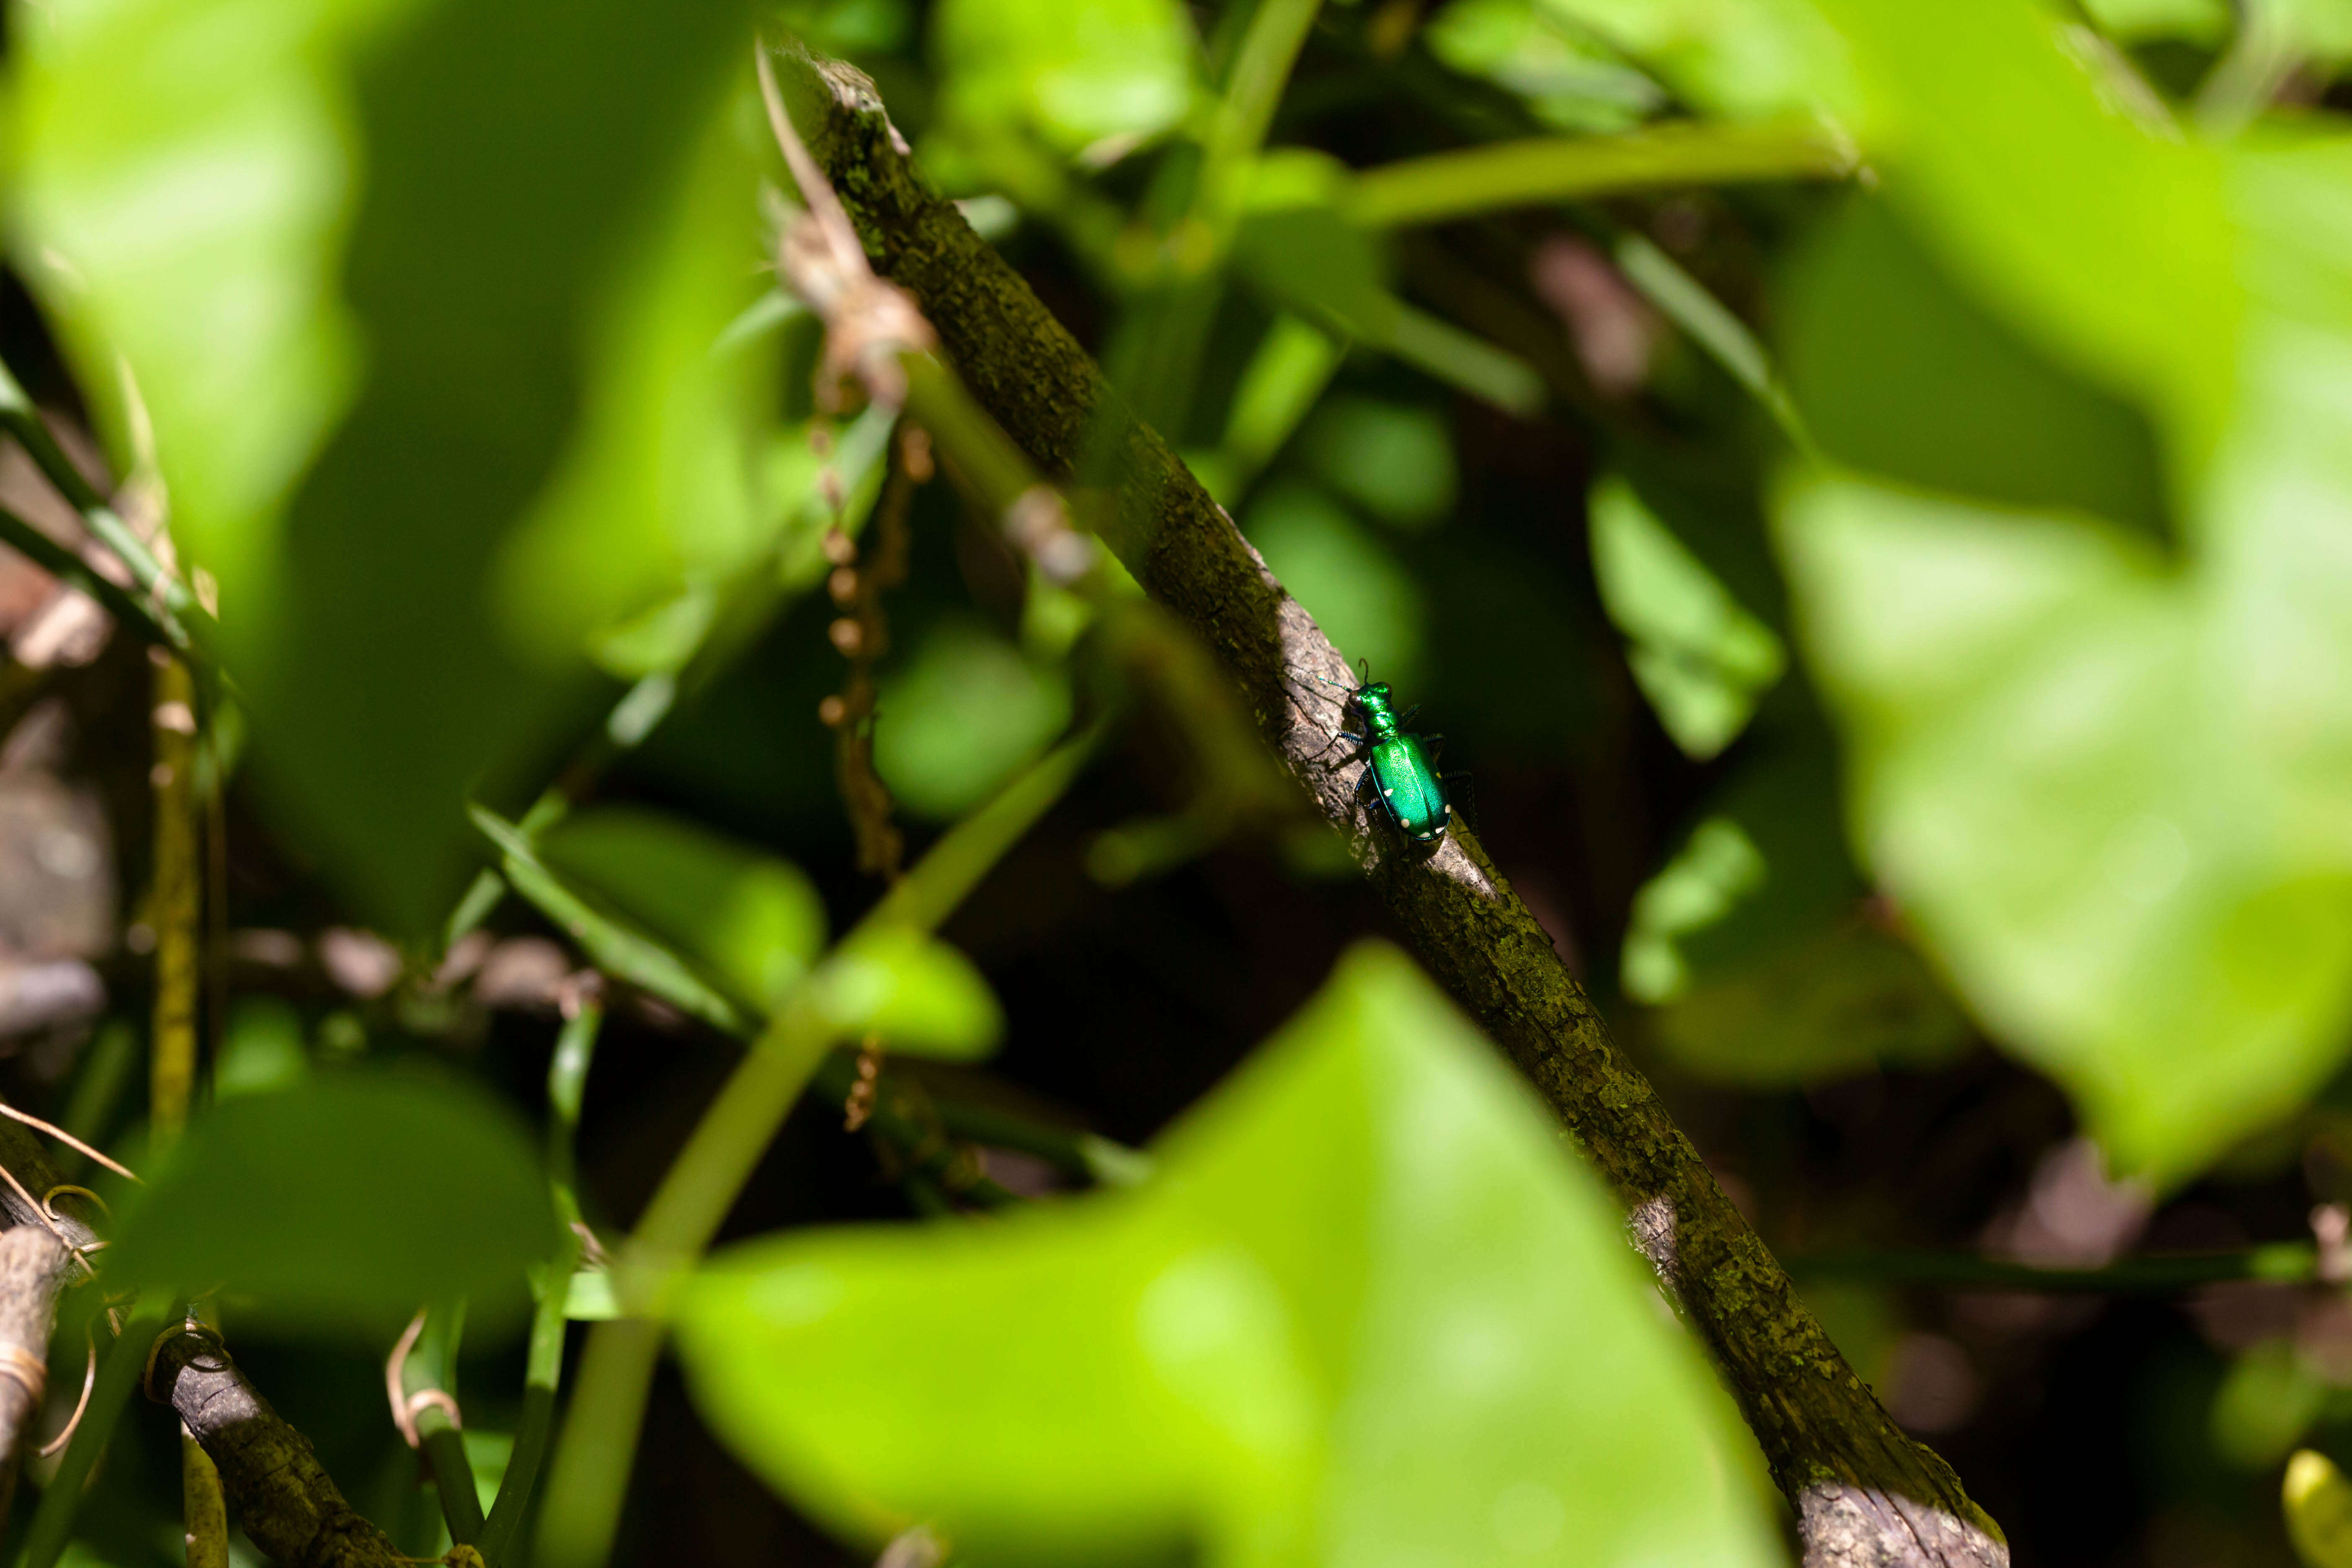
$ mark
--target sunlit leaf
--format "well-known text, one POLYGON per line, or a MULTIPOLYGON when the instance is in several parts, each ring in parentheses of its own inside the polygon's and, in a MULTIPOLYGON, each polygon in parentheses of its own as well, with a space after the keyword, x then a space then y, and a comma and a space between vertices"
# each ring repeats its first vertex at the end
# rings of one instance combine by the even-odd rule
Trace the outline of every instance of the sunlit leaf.
POLYGON ((225 652, 252 714, 256 770, 294 837, 364 910, 397 931, 424 931, 444 913, 465 871, 464 796, 542 763, 577 692, 576 633, 675 591, 682 574, 740 552, 760 525, 740 459, 765 384, 756 362, 703 358, 726 320, 757 291, 756 168, 715 119, 750 14, 730 2, 656 13, 617 2, 438 7, 404 26, 405 4, 101 0, 26 30, 11 61, 17 173, 13 229, 26 275, 62 330, 79 384, 98 395, 121 468, 149 428, 183 558, 218 583, 225 652), (520 527, 537 542, 519 547, 503 596, 485 582, 520 527))
POLYGON ((1922 487, 2028 507, 2073 508, 2162 537, 2168 531, 2160 459, 2149 423, 2140 409, 2051 363, 2006 323, 1959 290, 1878 201, 1858 201, 1815 241, 1793 277, 1785 309, 1790 387, 1820 447, 1841 463, 1922 487))
POLYGON ((537 845, 541 858, 567 879, 597 894, 647 931, 698 964, 739 998, 758 1008, 771 1008, 804 972, 824 943, 824 909, 814 887, 797 867, 649 809, 614 806, 572 815, 544 833, 537 845))
MULTIPOLYGON (((2352 507, 2352 414, 2333 390, 2352 378, 2352 155, 2340 137, 2227 144, 2173 136, 2118 103, 2043 8, 2018 0, 1967 5, 1822 0, 1854 48, 1884 137, 1887 197, 1959 292, 2032 350, 2137 408, 2155 431, 2177 554, 2081 511, 1969 501, 1825 470, 1791 483, 1782 498, 1781 537, 1811 658, 1849 743, 1855 837, 1876 876, 1992 1036, 2063 1082, 2120 1169, 2175 1181, 2295 1105, 2340 1062, 2352 1018, 2352 563, 2341 522, 2352 507)), ((2094 440, 2073 474, 2067 450, 2042 450, 2042 495, 2081 508, 2113 487, 2113 454, 2094 440)), ((1842 331, 1829 306, 1806 331, 1842 331)))
POLYGON ((1003 1016, 989 985, 969 961, 949 944, 906 927, 886 926, 853 937, 827 960, 816 984, 816 1005, 844 1037, 875 1035, 900 1053, 954 1060, 973 1060, 988 1055, 1003 1031, 1003 1016))
POLYGON ((1636 680, 1675 743, 1693 757, 1707 758, 1723 750, 1745 727, 1759 695, 1781 675, 1787 658, 1778 636, 1745 608, 1678 539, 1622 478, 1610 478, 1597 485, 1590 501, 1591 538, 1597 581, 1610 617, 1633 644, 1628 659, 1636 680))
POLYGON ((1808 0, 1537 0, 1543 11, 1573 28, 1588 29, 1696 105, 1728 116, 1803 110, 1850 112, 1857 97, 1845 51, 1808 0))
POLYGON ((1427 616, 1421 586, 1383 542, 1326 494, 1297 484, 1272 486, 1253 503, 1243 520, 1245 532, 1290 594, 1305 605, 1337 645, 1367 660, 1378 677, 1410 689, 1423 670, 1427 616))
POLYGON ((2230 584, 2172 574, 2140 541, 2079 521, 1996 512, 1846 479, 1820 479, 1790 490, 1784 533, 1815 664, 1845 723, 1859 833, 1868 858, 1998 1038, 2065 1083, 2122 1168, 2177 1175, 2290 1107, 2339 1059, 2352 986, 2352 859, 2326 822, 2281 812, 2287 786, 2246 680, 2221 675, 2252 651, 2238 640, 2230 584))
POLYGON ((425 1300, 468 1299, 468 1328, 515 1326, 528 1304, 524 1269, 548 1256, 555 1236, 547 1186, 530 1132, 506 1110, 474 1088, 345 1070, 274 1093, 226 1100, 194 1120, 181 1143, 148 1172, 149 1185, 130 1198, 120 1238, 107 1255, 110 1280, 199 1291, 221 1284, 235 1296, 238 1319, 289 1331, 360 1335, 376 1346, 425 1300))
POLYGON ((1429 50, 1452 69, 1487 79, 1524 98, 1537 116, 1558 130, 1601 132, 1621 131, 1638 123, 1664 107, 1664 94, 1657 84, 1603 46, 1590 33, 1564 24, 1564 17, 1541 0, 1456 0, 1438 12, 1423 34, 1429 50))
POLYGON ((967 1229, 870 1229, 756 1242, 718 1258, 688 1297, 678 1342, 697 1402, 716 1432, 755 1470, 834 1529, 868 1544, 919 1519, 944 1529, 973 1560, 1093 1561, 1195 1542, 1208 1563, 1764 1563, 1778 1557, 1706 1372, 1664 1317, 1604 1196, 1484 1045, 1401 955, 1374 947, 1351 955, 1324 994, 1232 1083, 1161 1142, 1158 1173, 1140 1188, 967 1229))

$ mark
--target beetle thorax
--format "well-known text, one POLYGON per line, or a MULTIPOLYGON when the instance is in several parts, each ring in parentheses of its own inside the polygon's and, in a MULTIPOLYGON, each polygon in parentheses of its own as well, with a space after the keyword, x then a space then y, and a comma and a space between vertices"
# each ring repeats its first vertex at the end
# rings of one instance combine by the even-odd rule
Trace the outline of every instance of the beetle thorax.
POLYGON ((1391 702, 1390 688, 1384 683, 1372 683, 1358 689, 1352 693, 1353 700, 1362 715, 1369 739, 1379 741, 1392 740, 1398 734, 1399 723, 1391 702))

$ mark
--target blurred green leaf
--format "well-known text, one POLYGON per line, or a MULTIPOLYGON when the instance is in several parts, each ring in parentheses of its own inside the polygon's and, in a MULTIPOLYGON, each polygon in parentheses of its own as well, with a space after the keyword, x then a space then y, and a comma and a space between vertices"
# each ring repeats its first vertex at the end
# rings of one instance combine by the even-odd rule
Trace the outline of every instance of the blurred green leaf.
POLYGON ((551 1250, 555 1232, 545 1182, 530 1132, 501 1105, 469 1087, 342 1070, 278 1092, 225 1100, 193 1121, 184 1140, 149 1171, 149 1185, 129 1199, 120 1237, 106 1256, 110 1281, 201 1291, 217 1284, 254 1300, 236 1307, 238 1319, 284 1330, 355 1335, 379 1345, 426 1300, 467 1299, 469 1331, 496 1332, 520 1323, 529 1301, 524 1271, 551 1250))
POLYGON ((1732 116, 1753 116, 1794 110, 1850 113, 1857 96, 1845 52, 1808 0, 1538 0, 1543 11, 1569 27, 1587 29, 1663 80, 1681 98, 1708 112, 1732 116))
POLYGON ((2263 1341, 2236 1358, 2214 1395, 2209 1431, 2215 1449, 2226 1462, 2247 1470, 2268 1470, 2288 1456, 2319 1415, 2331 1388, 2303 1359, 2291 1337, 2263 1341))
POLYGON ((1782 676, 1787 656, 1778 636, 1741 605, 1622 477, 1608 477, 1597 483, 1590 501, 1591 541, 1597 582, 1610 618, 1633 645, 1628 657, 1633 674, 1667 731, 1685 753, 1701 760, 1717 754, 1744 730, 1760 695, 1782 676))
POLYGON ((1444 414, 1436 408, 1354 397, 1331 400, 1319 407, 1301 438, 1301 453, 1307 466, 1325 483, 1376 517, 1405 528, 1422 528, 1440 521, 1452 510, 1457 487, 1452 435, 1444 414))
POLYGON ((1843 720, 1853 759, 1856 829, 1870 860, 1996 1037, 2063 1082, 2122 1169, 2177 1178, 2289 1108, 2340 1059, 2352 976, 2352 858, 2324 820, 2296 816, 2249 676, 2224 677, 2260 647, 2241 642, 2237 616, 2262 601, 2170 573, 2137 539, 2079 521, 1991 511, 1822 476, 1790 488, 1783 531, 1814 664, 1843 720))
MULTIPOLYGON (((2340 522, 2352 500, 2352 150, 2340 136, 2184 141, 2120 111, 2039 7, 2022 0, 1928 5, 1822 0, 1856 50, 1883 140, 1887 197, 1963 292, 2042 354, 2140 408, 2158 435, 2179 559, 2095 519, 1939 498, 1829 470, 1793 480, 1782 492, 1780 534, 1811 658, 1849 742, 1855 837, 1874 871, 1993 1036, 2063 1082, 2121 1171, 2174 1182, 2290 1110, 2341 1060, 2352 1022, 2352 569, 2340 522)), ((2079 504, 2111 458, 2094 450, 2056 491, 2079 504)), ((1913 450, 1941 436, 1930 409, 1913 450)))
POLYGON ((1059 667, 1026 658, 1020 649, 972 620, 957 618, 931 628, 908 665, 888 671, 881 683, 874 731, 875 768, 905 808, 935 820, 953 819, 979 804, 1023 765, 1038 755, 1067 727, 1072 710, 1067 678, 1059 667))
POLYGON ((673 817, 641 808, 611 806, 572 815, 541 835, 537 847, 541 860, 571 883, 593 892, 643 929, 698 965, 756 1010, 770 1010, 804 973, 824 944, 826 922, 823 903, 813 885, 796 867, 673 817))
POLYGON ((744 260, 764 249, 757 198, 763 165, 734 105, 711 120, 616 261, 613 282, 590 291, 582 305, 583 378, 576 425, 545 488, 509 536, 494 570, 503 626, 527 652, 557 666, 576 657, 587 641, 686 589, 708 589, 768 555, 782 527, 814 486, 814 471, 797 475, 770 460, 771 444, 795 458, 807 452, 808 432, 777 430, 778 339, 772 334, 724 341, 745 307, 775 292, 744 260), (771 489, 769 479, 799 480, 789 490, 771 489))
POLYGON ((213 1093, 220 1100, 296 1087, 308 1077, 310 1065, 301 1020, 290 1004, 274 997, 250 996, 238 998, 231 1012, 213 1074, 213 1093))
POLYGON ((2140 409, 2051 363, 2011 328, 1963 293, 1877 200, 1857 200, 1819 237, 1793 273, 1783 310, 1790 387, 1821 450, 1841 463, 1917 486, 2020 506, 2075 509, 2164 538, 2168 531, 2155 434, 2140 409))
POLYGON ((1244 531, 1290 594, 1307 608, 1336 645, 1368 661, 1377 676, 1410 691, 1424 669, 1427 615, 1421 586, 1381 541, 1339 503, 1318 490, 1294 482, 1269 486, 1244 515, 1244 531))
POLYGON ((842 1037, 878 1035, 893 1049, 903 1054, 952 1060, 978 1060, 992 1052, 1003 1031, 1003 1016, 987 982, 958 950, 917 930, 887 924, 849 938, 826 962, 817 981, 815 1004, 842 1037))
POLYGON ((1585 31, 1568 25, 1557 9, 1538 0, 1455 0, 1439 12, 1422 35, 1432 54, 1454 71, 1486 79, 1523 98, 1538 119, 1562 131, 1605 132, 1625 130, 1660 110, 1665 100, 1660 87, 1585 31))
POLYGON ((1811 1083, 1882 1066, 1917 1068, 1949 1059, 1973 1042, 1976 1034, 1920 958, 1885 924, 1846 855, 1837 814, 1831 738, 1816 720, 1798 721, 1783 701, 1747 762, 1709 801, 1710 811, 1671 860, 1636 894, 1623 949, 1622 980, 1628 995, 1656 1009, 1645 1020, 1656 1047, 1680 1067, 1714 1081, 1749 1086, 1811 1083))
POLYGON ((1486 1048, 1407 960, 1370 946, 1349 957, 1324 993, 1250 1066, 1162 1142, 1157 1174, 1134 1192, 1011 1216, 984 1229, 896 1227, 764 1240, 719 1256, 691 1289, 679 1321, 679 1349, 704 1417, 754 1469, 833 1528, 869 1543, 918 1519, 941 1525, 974 1560, 1093 1560, 1193 1541, 1210 1563, 1767 1563, 1778 1555, 1709 1374, 1661 1314, 1611 1205, 1486 1048))
POLYGON ((367 912, 398 931, 422 931, 444 912, 464 870, 463 799, 543 760, 577 679, 575 632, 657 594, 757 524, 728 465, 761 405, 757 357, 719 364, 697 359, 759 285, 742 261, 757 247, 754 165, 713 118, 750 16, 731 2, 655 13, 616 0, 437 7, 397 28, 405 5, 104 0, 27 32, 12 58, 16 245, 127 468, 134 429, 150 427, 183 557, 218 581, 226 652, 251 704, 257 769, 294 834, 367 912), (509 562, 505 592, 485 590, 501 558, 509 562))
POLYGON ((1072 153, 1109 137, 1150 135, 1173 127, 1192 107, 1194 44, 1189 16, 1175 0, 944 0, 932 16, 932 51, 942 77, 941 110, 950 119, 991 131, 1024 124, 1057 149, 1072 153))
POLYGON ((2234 227, 2222 155, 2213 147, 2154 130, 2119 111, 2060 33, 2061 18, 2033 0, 1815 0, 1849 45, 1869 99, 1869 136, 1889 198, 1917 224, 1939 260, 1965 288, 2044 353, 2145 409, 2166 440, 2168 479, 2190 470, 2212 453, 2238 377, 2236 338, 2242 296, 2231 251, 2234 227))
POLYGON ((1763 856, 1739 822, 1716 816, 1701 822, 1672 859, 1637 894, 1631 915, 1622 963, 1622 983, 1629 997, 1654 1005, 1683 995, 1691 985, 1690 966, 1680 948, 1680 940, 1720 923, 1743 901, 1764 886, 1769 873, 1763 856))

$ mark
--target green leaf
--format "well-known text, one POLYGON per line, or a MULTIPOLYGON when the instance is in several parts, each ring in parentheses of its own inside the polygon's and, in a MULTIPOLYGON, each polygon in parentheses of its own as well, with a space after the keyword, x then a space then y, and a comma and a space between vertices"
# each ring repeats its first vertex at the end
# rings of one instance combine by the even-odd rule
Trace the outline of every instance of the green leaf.
POLYGON ((1174 0, 945 0, 933 17, 932 49, 942 76, 942 108, 947 118, 992 131, 1007 124, 1024 124, 1051 144, 1071 153, 1108 137, 1149 135, 1171 128, 1192 108, 1193 41, 1189 18, 1174 0))
POLYGON ((1814 241, 1794 272, 1783 306, 1790 388, 1820 449, 1843 464, 1924 488, 2026 507, 2077 510, 2164 538, 2169 531, 2155 434, 2141 409, 2053 364, 2006 322, 1966 294, 1878 201, 1857 200, 1814 241))
POLYGON ((1408 689, 1416 684, 1424 666, 1428 615, 1422 586, 1382 541, 1324 493, 1294 482, 1270 486, 1244 516, 1244 531, 1291 595, 1310 611, 1337 645, 1368 660, 1379 677, 1408 689))
POLYGON ((1857 94, 1844 50, 1809 0, 1538 0, 1541 10, 1569 27, 1587 30, 1658 77, 1685 100, 1715 114, 1753 116, 1789 110, 1820 110, 1840 115, 1852 111, 1857 94))
POLYGON ((1453 70, 1487 79, 1524 99, 1538 118, 1559 131, 1606 132, 1625 130, 1655 113, 1665 104, 1663 89, 1587 33, 1566 25, 1554 9, 1535 0, 1454 0, 1433 19, 1422 35, 1432 54, 1453 70))
POLYGON ((1157 1173, 1139 1190, 1011 1215, 985 1228, 871 1228, 757 1241, 717 1258, 689 1291, 678 1324, 680 1353, 704 1418, 744 1461, 818 1519, 866 1543, 919 1519, 942 1527, 976 1561, 1098 1560, 1193 1542, 1207 1563, 1764 1563, 1778 1557, 1723 1405, 1696 1352, 1666 1322, 1610 1203, 1492 1053, 1405 959, 1370 945, 1350 955, 1318 1001, 1160 1146, 1157 1173))
MULTIPOLYGON (((1867 858, 1995 1037, 2065 1085, 2121 1169, 2176 1179, 2295 1104, 2340 1060, 2352 988, 2352 868, 2337 819, 2294 812, 2294 784, 2253 694, 2262 640, 2242 641, 2238 618, 2284 586, 2243 556, 2238 583, 2170 572, 2139 539, 2078 521, 1995 511, 1823 475, 1791 487, 1783 504, 1783 539, 1811 655, 1850 745, 1855 827, 1867 858)), ((2325 716, 2331 688, 2295 685, 2305 715, 2325 716)))
POLYGON ((1024 764, 1042 753, 1070 722, 1071 699, 1066 676, 1061 668, 1034 659, 975 621, 957 617, 932 628, 908 664, 888 672, 880 686, 874 734, 875 768, 903 806, 933 820, 954 819, 978 805, 1024 764))
POLYGON ((851 937, 827 960, 816 982, 816 1005, 842 1037, 879 1036, 893 1048, 905 1054, 952 1060, 975 1060, 988 1056, 1003 1032, 1003 1015, 986 982, 966 958, 950 946, 907 926, 887 925, 851 937))
POLYGON ((2242 304, 2223 157, 2211 146, 2147 126, 2120 112, 2061 36, 2062 18, 2033 0, 1817 0, 1821 12, 1843 33, 1865 88, 1870 140, 1889 196, 1910 216, 1954 278, 2043 352, 2115 394, 2138 402, 2167 439, 2168 465, 2196 465, 2211 453, 2237 380, 2235 332, 2242 304))
POLYGON ((1318 409, 1300 441, 1305 462, 1324 482, 1379 519, 1406 529, 1423 528, 1440 521, 1452 510, 1457 487, 1452 434, 1441 411, 1429 407, 1353 397, 1333 400, 1318 409))
POLYGON ((766 405, 760 349, 709 360, 716 332, 761 287, 742 260, 757 251, 757 164, 718 111, 728 75, 741 73, 746 10, 728 0, 656 13, 618 1, 417 7, 380 0, 253 5, 225 0, 96 0, 11 53, 16 249, 126 471, 149 428, 182 559, 217 581, 225 653, 250 705, 257 774, 299 842, 375 920, 419 932, 445 912, 465 871, 464 798, 543 763, 580 680, 577 637, 745 551, 760 527, 742 455, 766 405))
POLYGON ((1784 700, 1751 743, 1746 763, 1709 801, 1707 814, 1673 858, 1636 895, 1623 950, 1622 982, 1629 995, 1655 1008, 1645 1022, 1658 1048, 1682 1068, 1713 1081, 1757 1086, 1811 1083, 1882 1066, 1923 1067, 1949 1059, 1975 1041, 1976 1034, 1920 958, 1895 934, 1847 858, 1837 810, 1834 758, 1826 727, 1784 700))
MULTIPOLYGON (((2177 137, 2126 110, 2067 45, 2052 13, 2025 0, 1916 5, 1889 0, 1822 0, 1855 50, 1874 106, 1886 195, 1959 292, 2046 359, 2139 409, 2156 433, 2178 556, 2095 517, 1940 496, 1826 468, 1790 480, 1781 495, 1780 531, 1808 655, 1848 742, 1854 837, 1874 871, 1990 1034, 2065 1085, 2118 1170, 2173 1183, 2293 1108, 2336 1067, 2352 1035, 2352 564, 2339 545, 2352 494, 2352 413, 2333 391, 2352 377, 2352 147, 2338 134, 2215 142, 2177 137)), ((2093 448, 2041 492, 2077 508, 2113 482, 2112 455, 2093 448)), ((1916 452, 1943 436, 1933 405, 1907 436, 1916 452)))
POLYGON ((300 1018, 290 1005, 277 997, 239 997, 231 1011, 212 1079, 215 1098, 224 1100, 248 1094, 274 1092, 298 1085, 308 1077, 310 1065, 300 1018))
POLYGON ((1633 645, 1628 658, 1634 677, 1670 735, 1686 754, 1702 759, 1716 755, 1744 730, 1760 695, 1781 677, 1787 658, 1779 637, 1741 605, 1622 477, 1599 481, 1590 500, 1591 550, 1601 598, 1612 620, 1633 645))
POLYGON ((761 1011, 772 1009, 807 970, 825 943, 826 914, 815 889, 796 867, 667 816, 640 807, 602 807, 568 816, 541 835, 536 848, 544 864, 575 886, 587 889, 723 984, 735 997, 761 1011))
POLYGON ((130 1196, 120 1237, 106 1256, 110 1280, 195 1291, 225 1284, 238 1319, 291 1331, 353 1335, 378 1344, 426 1300, 467 1298, 469 1329, 519 1325, 529 1303, 524 1271, 553 1247, 553 1218, 532 1137, 505 1107, 469 1087, 343 1070, 278 1092, 224 1100, 193 1121, 183 1141, 149 1171, 149 1185, 130 1196))
POLYGON ((1767 882, 1767 863, 1748 832, 1736 821, 1719 815, 1702 821, 1670 861, 1641 889, 1634 901, 1623 952, 1622 984, 1633 1000, 1654 1005, 1671 1001, 1689 991, 1693 976, 1679 943, 1685 938, 1717 926, 1767 882))

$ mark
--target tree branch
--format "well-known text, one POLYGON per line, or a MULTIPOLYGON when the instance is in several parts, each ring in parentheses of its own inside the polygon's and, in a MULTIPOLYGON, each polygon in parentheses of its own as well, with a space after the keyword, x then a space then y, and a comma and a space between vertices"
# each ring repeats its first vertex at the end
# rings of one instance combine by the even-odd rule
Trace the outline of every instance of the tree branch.
POLYGON ((158 1346, 147 1387, 150 1396, 171 1405, 218 1469, 224 1491, 247 1533, 265 1553, 291 1568, 395 1568, 404 1563, 380 1531, 351 1508, 303 1436, 279 1417, 252 1387, 214 1333, 182 1330, 158 1346))
POLYGON ((804 57, 782 62, 796 117, 880 272, 914 294, 971 392, 1048 476, 1071 483, 1091 442, 1112 438, 1124 487, 1097 531, 1151 595, 1192 627, 1242 691, 1266 741, 1331 821, 1350 836, 1365 872, 1427 965, 1530 1079, 1627 1206, 1632 1233, 1685 1320, 1711 1349, 1780 1488, 1798 1511, 1808 1566, 2007 1564, 2006 1543, 1941 1458, 1901 1432, 1832 1344, 1778 1263, 1731 1204, 1644 1079, 1613 1047, 1604 1025, 1537 922, 1460 822, 1433 853, 1411 849, 1368 816, 1355 792, 1357 763, 1332 760, 1333 700, 1316 678, 1349 684, 1348 663, 1157 434, 1117 411, 1094 363, 1013 269, 947 203, 923 187, 870 82, 848 67, 804 57))

